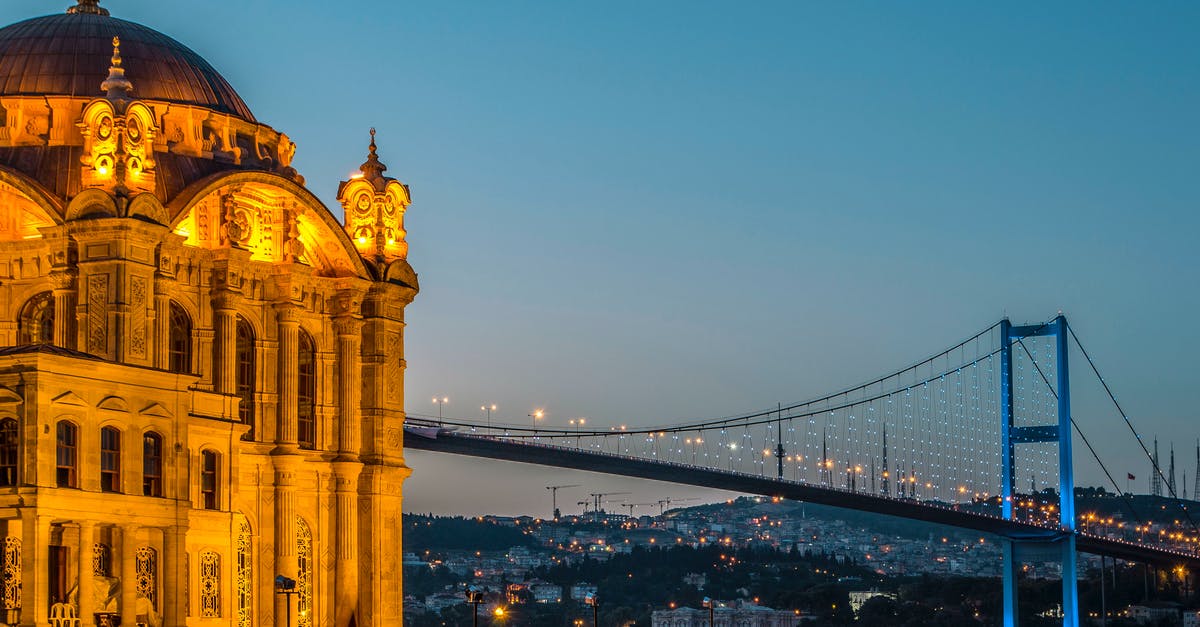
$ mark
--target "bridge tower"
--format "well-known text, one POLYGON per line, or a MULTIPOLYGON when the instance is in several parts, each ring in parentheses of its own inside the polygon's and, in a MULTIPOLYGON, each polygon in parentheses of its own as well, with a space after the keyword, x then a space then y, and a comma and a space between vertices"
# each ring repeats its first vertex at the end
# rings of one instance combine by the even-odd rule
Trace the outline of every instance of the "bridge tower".
MULTIPOLYGON (((1061 549, 1063 627, 1079 627, 1079 609, 1075 539, 1076 523, 1072 452, 1072 439, 1068 366, 1068 329, 1065 317, 1061 314, 1051 322, 1042 325, 1014 326, 1006 319, 1001 322, 1001 386, 1002 514, 1005 519, 1013 519, 1016 487, 1014 447, 1021 444, 1057 442, 1058 451, 1061 536, 1055 539, 1061 549), (1014 422, 1014 405, 1013 346, 1025 337, 1055 337, 1057 362, 1055 388, 1058 401, 1058 424, 1017 427, 1014 422)), ((1004 627, 1017 627, 1017 540, 1005 540, 1003 544, 1003 578, 1004 627)))

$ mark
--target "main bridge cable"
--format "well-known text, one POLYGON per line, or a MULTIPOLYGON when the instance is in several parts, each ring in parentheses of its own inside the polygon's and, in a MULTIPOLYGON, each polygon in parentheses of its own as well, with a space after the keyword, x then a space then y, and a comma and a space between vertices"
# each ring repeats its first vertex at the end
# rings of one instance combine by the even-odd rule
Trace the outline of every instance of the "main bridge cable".
MULTIPOLYGON (((1133 505, 1121 490, 1119 486, 1072 415, 1069 419, 1075 431, 1081 438, 1102 470, 1121 498, 1123 502, 1139 525, 1143 524, 1145 521, 1141 519, 1133 505)), ((1059 396, 1057 391, 1051 383, 1021 338, 1016 341, 1021 347, 1055 399, 1058 400, 1059 396)), ((1064 499, 1064 494, 1059 496, 1064 499)), ((1074 498, 1073 494, 1068 498, 1074 498)))
MULTIPOLYGON (((1114 394, 1087 351, 1082 345, 1072 326, 1068 322, 1067 327, 1076 345, 1087 360, 1091 368, 1108 396, 1128 427, 1146 456, 1150 460, 1155 472, 1168 487, 1172 498, 1178 499, 1175 492, 1163 474, 1161 467, 1155 462, 1150 452, 1128 416, 1117 400, 1114 394)), ((1182 508, 1193 529, 1197 529, 1197 524, 1192 518, 1188 509, 1182 508)))
MULTIPOLYGON (((932 362, 966 346, 998 328, 1001 323, 996 323, 952 347, 886 376, 818 398, 777 408, 694 423, 679 423, 651 428, 617 431, 597 431, 585 432, 562 429, 551 430, 493 423, 493 431, 504 431, 507 437, 540 437, 583 436, 602 437, 616 434, 641 435, 664 433, 677 433, 733 426, 754 426, 775 420, 769 417, 782 411, 788 412, 788 419, 816 416, 826 412, 849 408, 891 396, 907 389, 930 383, 966 367, 980 363, 999 353, 999 348, 972 361, 946 370, 923 380, 866 398, 825 407, 820 410, 796 414, 790 413, 795 410, 830 401, 878 385, 929 364, 932 370, 932 362), (531 434, 513 436, 512 432, 531 434)), ((471 422, 457 422, 442 420, 443 425, 470 428, 479 428, 483 425, 471 422)), ((410 412, 409 416, 433 417, 410 412)))
MULTIPOLYGON (((682 433, 692 431, 701 431, 740 426, 749 427, 778 421, 773 416, 778 410, 747 415, 741 418, 734 418, 696 424, 648 429, 586 432, 578 432, 562 429, 552 430, 493 424, 493 431, 504 431, 503 437, 511 439, 527 439, 569 437, 603 437, 668 433, 682 433)), ((936 381, 961 369, 984 361, 1000 353, 1001 349, 997 348, 973 361, 934 375, 924 380, 858 400, 799 413, 788 413, 786 419, 806 418, 855 407, 896 395, 907 389, 914 388, 936 381)), ((476 429, 483 426, 477 423, 442 420, 439 425, 476 429)), ((814 401, 781 408, 788 411, 811 405, 814 401)), ((433 423, 438 421, 430 417, 433 423)))

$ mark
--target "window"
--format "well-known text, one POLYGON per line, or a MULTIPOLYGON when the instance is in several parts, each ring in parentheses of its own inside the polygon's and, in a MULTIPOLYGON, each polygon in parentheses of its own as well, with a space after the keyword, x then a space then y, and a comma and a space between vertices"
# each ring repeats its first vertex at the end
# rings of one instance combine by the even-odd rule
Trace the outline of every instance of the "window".
POLYGON ((297 578, 298 608, 299 614, 297 622, 298 627, 313 627, 312 611, 313 607, 313 536, 310 528, 304 519, 298 516, 296 520, 297 564, 297 578))
POLYGON ((16 420, 10 418, 0 421, 0 487, 13 487, 17 485, 18 447, 18 425, 16 420))
POLYGON ((253 621, 253 563, 251 530, 247 521, 241 520, 236 545, 237 572, 236 593, 238 609, 237 627, 252 627, 253 621))
POLYGON ((200 617, 211 618, 221 617, 221 573, 220 556, 214 551, 205 551, 200 554, 200 588, 199 592, 200 602, 200 617))
POLYGON ((297 413, 298 442, 301 448, 310 449, 315 448, 316 438, 316 352, 315 345, 311 337, 302 330, 299 334, 297 413))
POLYGON ((217 483, 219 458, 218 454, 212 451, 203 451, 201 455, 202 459, 201 476, 201 497, 203 509, 214 510, 219 509, 217 483))
POLYGON ((106 427, 101 430, 101 467, 100 471, 101 483, 101 490, 105 492, 121 492, 121 475, 120 471, 121 465, 121 433, 118 429, 111 427, 106 427))
POLYGON ((162 477, 163 473, 162 458, 162 437, 155 432, 147 432, 143 438, 143 496, 162 497, 162 477))
POLYGON ((52 292, 42 292, 31 298, 23 307, 18 323, 18 344, 22 345, 37 344, 52 344, 54 337, 54 301, 52 292))
POLYGON ((96 576, 109 577, 113 576, 112 561, 112 552, 111 547, 106 544, 96 542, 93 546, 93 573, 96 576))
POLYGON ((250 429, 243 439, 252 440, 255 434, 255 368, 254 335, 250 324, 243 318, 239 317, 237 321, 235 354, 236 368, 236 395, 240 398, 239 409, 239 417, 242 423, 250 426, 250 429))
POLYGON ((73 488, 78 487, 77 480, 77 465, 78 429, 73 423, 66 421, 61 421, 57 424, 56 433, 57 440, 56 459, 56 479, 58 487, 68 487, 73 488))
POLYGON ((149 601, 153 609, 158 610, 157 598, 158 582, 158 562, 157 553, 153 547, 139 547, 135 553, 135 578, 137 595, 149 601))
POLYGON ((172 301, 169 307, 169 324, 167 352, 168 356, 168 370, 175 373, 190 373, 192 369, 192 320, 182 306, 172 301))

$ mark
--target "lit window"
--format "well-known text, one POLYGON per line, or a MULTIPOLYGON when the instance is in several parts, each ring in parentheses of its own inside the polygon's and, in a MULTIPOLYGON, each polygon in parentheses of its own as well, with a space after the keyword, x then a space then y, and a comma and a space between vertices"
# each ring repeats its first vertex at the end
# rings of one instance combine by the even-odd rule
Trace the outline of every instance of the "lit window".
POLYGON ((301 331, 299 335, 297 414, 298 426, 298 442, 301 447, 307 449, 315 449, 316 437, 316 349, 313 341, 307 333, 301 331))
POLYGON ((247 440, 253 440, 255 433, 255 366, 254 335, 250 324, 240 316, 237 321, 235 354, 236 358, 236 393, 239 399, 239 418, 242 423, 251 426, 248 432, 243 438, 247 440))
POLYGON ((22 345, 39 344, 52 344, 54 337, 54 300, 51 292, 43 292, 34 296, 23 306, 18 323, 18 343, 22 345))
POLYGON ((168 370, 175 373, 190 373, 192 357, 192 322, 186 311, 177 303, 171 301, 169 313, 168 362, 168 370))

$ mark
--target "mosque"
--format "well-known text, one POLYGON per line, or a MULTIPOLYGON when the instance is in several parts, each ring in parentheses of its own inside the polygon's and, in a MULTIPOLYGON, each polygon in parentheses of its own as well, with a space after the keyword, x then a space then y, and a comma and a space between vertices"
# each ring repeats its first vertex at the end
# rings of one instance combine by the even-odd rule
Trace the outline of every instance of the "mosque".
POLYGON ((113 16, 96 0, 79 0, 62 14, 31 19, 0 29, 0 518, 5 531, 0 566, 0 624, 39 627, 231 625, 236 627, 393 626, 402 624, 402 483, 410 473, 403 456, 404 310, 418 292, 417 277, 408 262, 404 216, 410 201, 408 187, 386 175, 372 134, 366 163, 338 188, 341 221, 313 194, 291 164, 296 147, 288 136, 257 120, 245 102, 208 62, 169 36, 113 16))

